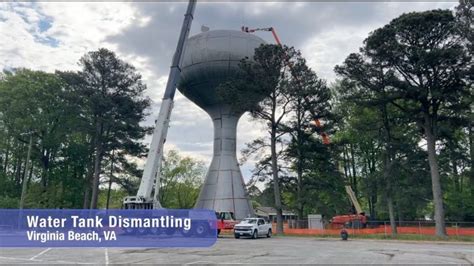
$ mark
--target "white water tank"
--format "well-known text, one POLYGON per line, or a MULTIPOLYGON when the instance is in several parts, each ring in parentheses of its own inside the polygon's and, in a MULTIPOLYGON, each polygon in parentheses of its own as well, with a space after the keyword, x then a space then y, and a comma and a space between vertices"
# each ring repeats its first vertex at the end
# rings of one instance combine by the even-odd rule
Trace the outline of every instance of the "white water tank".
POLYGON ((240 70, 239 65, 242 59, 247 58, 252 59, 256 48, 265 42, 262 39, 252 34, 231 30, 215 30, 201 33, 189 38, 181 66, 181 78, 178 88, 184 95, 208 113, 213 121, 214 129, 214 149, 212 161, 207 172, 205 181, 197 201, 195 208, 202 208, 211 209, 217 212, 233 212, 238 220, 255 214, 245 189, 245 185, 236 156, 236 131, 239 118, 247 110, 235 110, 221 101, 216 92, 216 88, 222 83, 236 77, 240 70))

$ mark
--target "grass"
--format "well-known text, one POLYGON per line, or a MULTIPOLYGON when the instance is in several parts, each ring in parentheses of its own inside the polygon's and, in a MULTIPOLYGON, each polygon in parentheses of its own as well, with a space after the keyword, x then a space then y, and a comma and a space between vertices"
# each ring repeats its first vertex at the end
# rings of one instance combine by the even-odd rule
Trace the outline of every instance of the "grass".
MULTIPOLYGON (((363 234, 365 235, 350 234, 348 239, 367 239, 390 240, 394 240, 417 241, 421 241, 444 242, 474 242, 474 236, 451 236, 443 238, 444 237, 439 237, 432 235, 427 235, 405 234, 399 234, 395 236, 379 234, 363 234)), ((341 239, 336 235, 298 235, 286 234, 284 235, 278 235, 278 237, 301 237, 322 238, 328 238, 341 239)))
MULTIPOLYGON (((365 239, 388 240, 416 241, 446 242, 474 242, 474 236, 449 236, 445 238, 432 235, 405 234, 399 234, 395 236, 380 234, 349 234, 349 239, 365 239)), ((309 235, 287 234, 282 235, 278 235, 278 237, 295 237, 328 238, 339 239, 341 238, 337 235, 328 234, 324 235, 309 235)), ((220 232, 222 236, 233 236, 232 231, 228 230, 220 232)), ((276 234, 273 235, 277 236, 276 234)))
POLYGON ((432 235, 427 235, 405 234, 399 234, 395 236, 387 235, 388 236, 382 235, 378 235, 374 234, 376 235, 352 235, 353 238, 369 239, 373 239, 396 240, 403 240, 426 241, 447 241, 474 242, 474 236, 456 236, 440 237, 432 235))

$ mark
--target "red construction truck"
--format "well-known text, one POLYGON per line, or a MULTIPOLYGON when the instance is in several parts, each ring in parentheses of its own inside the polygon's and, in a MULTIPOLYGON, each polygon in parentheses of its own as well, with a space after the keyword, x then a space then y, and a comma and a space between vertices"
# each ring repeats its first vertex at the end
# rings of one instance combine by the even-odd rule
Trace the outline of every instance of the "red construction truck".
POLYGON ((230 230, 234 229, 235 224, 239 223, 238 222, 235 218, 234 213, 232 212, 216 212, 217 224, 217 234, 219 235, 222 229, 223 230, 230 230))
POLYGON ((350 186, 345 186, 346 191, 355 209, 356 213, 343 215, 334 216, 330 221, 333 228, 340 228, 344 227, 349 228, 366 228, 368 220, 358 201, 354 192, 350 186))

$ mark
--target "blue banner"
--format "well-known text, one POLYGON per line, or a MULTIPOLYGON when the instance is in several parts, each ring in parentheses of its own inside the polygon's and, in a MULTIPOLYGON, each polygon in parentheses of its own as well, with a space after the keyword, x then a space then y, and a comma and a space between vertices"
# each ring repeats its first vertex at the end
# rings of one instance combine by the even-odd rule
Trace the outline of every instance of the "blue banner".
POLYGON ((72 209, 0 209, 0 247, 208 247, 213 245, 217 238, 217 222, 215 212, 210 210, 200 210, 196 209, 186 210, 163 209, 155 210, 94 210, 72 209))

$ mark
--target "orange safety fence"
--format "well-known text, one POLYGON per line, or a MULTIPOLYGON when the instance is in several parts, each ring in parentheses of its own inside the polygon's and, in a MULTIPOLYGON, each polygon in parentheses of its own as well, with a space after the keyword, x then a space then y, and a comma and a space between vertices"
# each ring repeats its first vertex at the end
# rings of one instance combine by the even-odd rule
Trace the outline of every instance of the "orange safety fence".
MULTIPOLYGON (((342 229, 306 229, 284 228, 284 233, 291 235, 339 235, 342 229)), ((383 234, 391 234, 391 230, 390 226, 380 226, 375 228, 351 229, 352 228, 346 229, 349 234, 360 235, 383 234)), ((401 234, 408 234, 431 235, 435 235, 435 227, 397 227, 398 233, 401 234)), ((474 236, 474 228, 459 228, 457 227, 453 228, 449 227, 451 228, 446 228, 448 235, 453 236, 474 236)), ((273 230, 275 230, 275 225, 273 225, 273 230)))
MULTIPOLYGON (((340 236, 341 229, 330 228, 326 229, 290 228, 288 222, 284 222, 284 234, 289 235, 297 235, 306 236, 329 235, 340 236)), ((355 228, 346 228, 349 234, 356 235, 372 235, 383 234, 387 235, 391 234, 391 228, 389 224, 387 224, 369 228, 363 228, 359 229, 355 228)), ((397 226, 397 230, 398 234, 406 234, 429 235, 435 235, 435 226, 415 226, 397 226)), ((446 227, 447 234, 450 236, 474 236, 474 224, 469 224, 469 227, 457 227, 459 226, 446 227)), ((233 233, 233 229, 225 229, 221 231, 225 234, 233 233)), ((273 232, 276 232, 276 223, 272 223, 273 232)))

